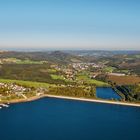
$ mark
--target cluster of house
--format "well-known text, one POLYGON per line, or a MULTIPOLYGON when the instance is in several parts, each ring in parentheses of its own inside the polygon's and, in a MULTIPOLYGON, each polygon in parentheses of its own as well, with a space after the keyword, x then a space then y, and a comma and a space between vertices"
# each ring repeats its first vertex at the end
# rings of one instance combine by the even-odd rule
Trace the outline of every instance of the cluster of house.
POLYGON ((73 68, 79 71, 84 70, 86 70, 90 67, 96 68, 100 68, 101 66, 101 65, 93 63, 73 63, 72 66, 73 68))
MULTIPOLYGON (((22 96, 23 98, 27 98, 25 93, 29 92, 33 89, 29 88, 26 88, 22 86, 20 86, 16 84, 12 83, 10 84, 4 83, 0 83, 0 88, 5 90, 5 93, 9 95, 12 94, 14 94, 18 96, 22 96)), ((40 96, 49 90, 45 88, 40 88, 42 87, 35 89, 34 91, 36 95, 36 96, 40 96)), ((0 93, 0 98, 2 96, 0 93)))
MULTIPOLYGON (((89 68, 97 68, 99 69, 95 72, 91 72, 89 76, 92 80, 93 79, 97 77, 98 75, 102 74, 102 71, 101 71, 105 66, 104 64, 88 63, 74 63, 70 64, 67 68, 62 68, 56 65, 52 65, 52 68, 55 68, 56 70, 60 70, 64 72, 65 74, 65 78, 71 80, 75 80, 75 76, 77 73, 78 72, 86 70, 89 68)), ((121 73, 117 73, 109 72, 111 73, 106 73, 107 75, 120 76, 124 76, 127 74, 121 73)))
POLYGON ((6 93, 9 94, 13 93, 18 95, 19 94, 24 94, 22 93, 32 90, 29 88, 25 88, 25 87, 14 84, 10 83, 12 84, 3 83, 0 83, 0 88, 5 89, 6 89, 6 93))
MULTIPOLYGON (((73 63, 71 64, 67 67, 66 68, 62 68, 57 65, 51 65, 51 68, 55 68, 56 70, 60 70, 65 73, 65 78, 71 80, 75 80, 75 76, 77 73, 78 72, 85 70, 86 70, 90 67, 95 68, 99 68, 103 67, 99 64, 93 63, 73 63)), ((93 77, 96 78, 94 76, 98 76, 97 75, 96 73, 93 77)))
MULTIPOLYGON (((70 64, 71 67, 78 71, 85 70, 89 68, 90 67, 97 68, 104 67, 100 64, 92 63, 84 63, 80 62, 82 63, 74 63, 70 64)), ((54 68, 58 70, 64 70, 62 68, 57 65, 51 65, 51 68, 54 68)))
POLYGON ((16 63, 18 61, 16 59, 12 58, 4 58, 0 59, 0 64, 9 63, 16 63))
POLYGON ((59 71, 62 69, 58 66, 59 65, 54 64, 53 63, 50 67, 59 71))
POLYGON ((100 68, 102 66, 94 63, 73 63, 68 66, 72 68, 69 68, 61 69, 65 74, 66 78, 70 80, 75 80, 75 76, 77 73, 78 72, 85 70, 86 70, 90 67, 96 68, 100 68))
POLYGON ((66 79, 73 80, 75 80, 75 76, 77 72, 72 69, 63 69, 63 71, 65 74, 66 79))
POLYGON ((59 71, 62 71, 65 75, 64 79, 74 80, 76 72, 77 71, 73 71, 75 70, 70 68, 65 67, 61 67, 57 65, 51 65, 51 68, 53 68, 59 71))

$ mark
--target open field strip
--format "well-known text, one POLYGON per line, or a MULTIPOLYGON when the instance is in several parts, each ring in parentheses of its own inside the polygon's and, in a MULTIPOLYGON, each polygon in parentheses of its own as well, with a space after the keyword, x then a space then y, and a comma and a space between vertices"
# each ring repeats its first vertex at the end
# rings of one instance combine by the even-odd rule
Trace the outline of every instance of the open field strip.
POLYGON ((16 80, 4 79, 0 79, 0 82, 10 84, 10 83, 14 83, 19 84, 23 86, 33 87, 40 88, 38 87, 47 88, 50 86, 56 86, 53 84, 46 83, 40 82, 36 82, 30 81, 16 80))

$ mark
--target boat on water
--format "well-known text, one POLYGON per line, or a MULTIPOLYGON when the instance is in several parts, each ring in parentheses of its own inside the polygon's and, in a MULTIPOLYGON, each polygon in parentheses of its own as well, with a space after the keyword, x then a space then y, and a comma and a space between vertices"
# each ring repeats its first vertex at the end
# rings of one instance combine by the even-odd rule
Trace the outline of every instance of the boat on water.
POLYGON ((2 104, 3 107, 8 107, 10 106, 6 104, 2 104))
POLYGON ((0 104, 0 108, 5 107, 9 107, 9 105, 5 104, 0 104))

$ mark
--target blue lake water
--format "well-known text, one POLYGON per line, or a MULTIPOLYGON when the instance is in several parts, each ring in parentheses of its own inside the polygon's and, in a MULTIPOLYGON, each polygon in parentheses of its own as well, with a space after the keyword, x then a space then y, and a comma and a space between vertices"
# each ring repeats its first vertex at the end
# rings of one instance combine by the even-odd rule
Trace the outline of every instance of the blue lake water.
POLYGON ((107 88, 109 87, 105 88, 97 88, 96 90, 96 94, 98 98, 107 99, 117 99, 117 100, 122 98, 111 88, 107 88))
POLYGON ((0 140, 139 140, 140 120, 140 108, 136 107, 130 107, 115 105, 94 103, 78 101, 50 98, 45 98, 36 101, 25 103, 13 104, 8 108, 4 108, 0 110, 0 140))

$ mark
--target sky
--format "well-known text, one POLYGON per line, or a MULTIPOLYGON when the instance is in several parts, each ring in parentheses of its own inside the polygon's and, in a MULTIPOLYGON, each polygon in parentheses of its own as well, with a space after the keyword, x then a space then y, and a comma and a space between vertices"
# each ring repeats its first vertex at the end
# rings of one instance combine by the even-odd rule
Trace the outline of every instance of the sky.
POLYGON ((120 50, 140 50, 140 0, 0 0, 0 49, 15 48, 28 48, 32 48, 61 49, 79 49, 120 50))

